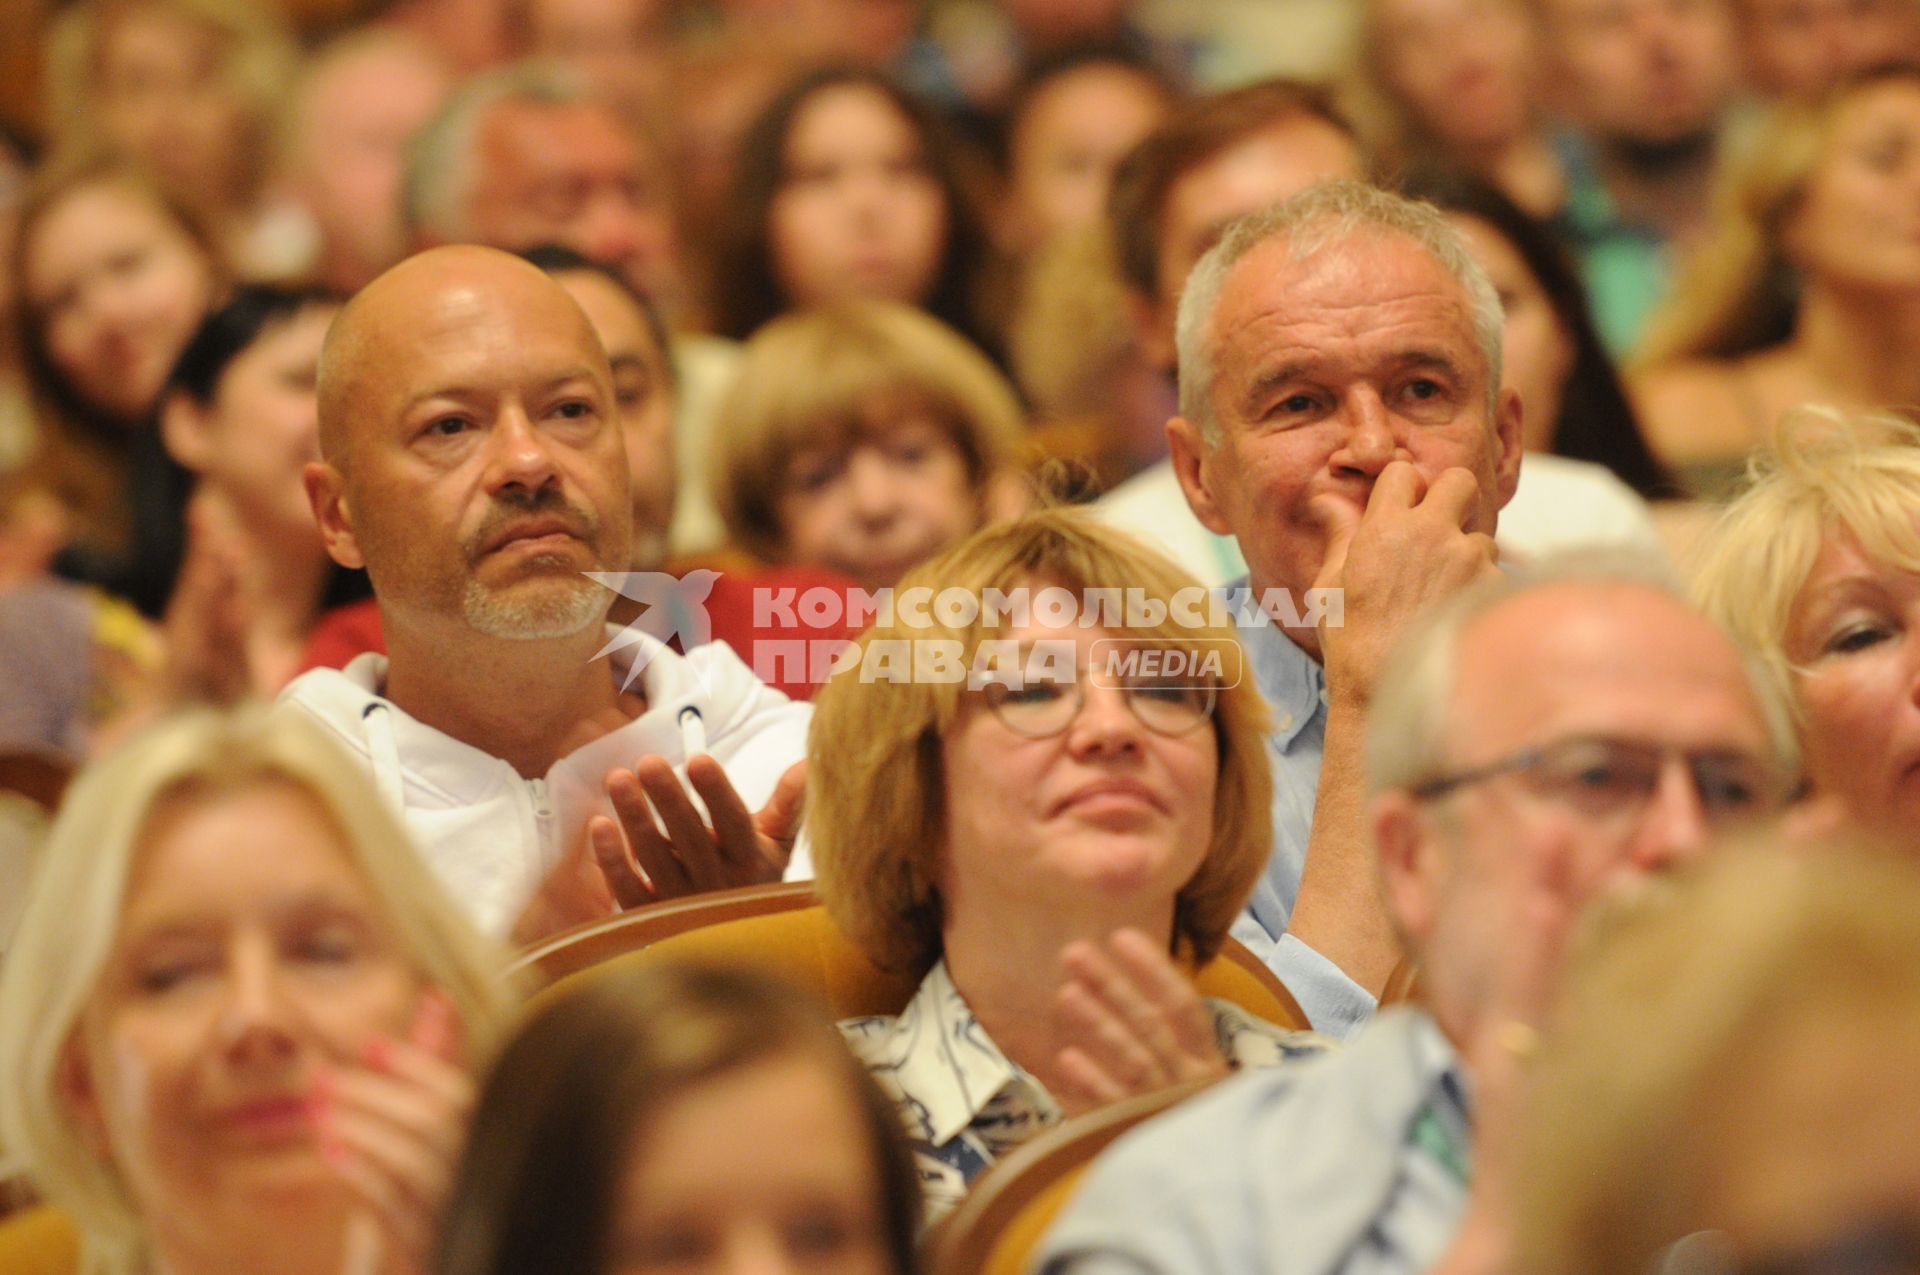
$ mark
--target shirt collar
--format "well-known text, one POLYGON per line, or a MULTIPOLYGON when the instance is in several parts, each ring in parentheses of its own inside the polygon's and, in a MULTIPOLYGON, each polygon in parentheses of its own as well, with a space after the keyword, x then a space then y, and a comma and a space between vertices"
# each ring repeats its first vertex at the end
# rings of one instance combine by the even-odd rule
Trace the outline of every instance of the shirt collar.
POLYGON ((1225 593, 1256 686, 1273 710, 1274 718, 1270 739, 1285 749, 1325 706, 1326 688, 1324 669, 1278 627, 1263 609, 1252 604, 1247 580, 1243 579, 1226 587, 1225 593))
POLYGON ((942 1145, 966 1129, 1009 1084, 1029 1078, 991 1041, 951 980, 944 958, 931 969, 891 1030, 888 1055, 900 1060, 894 1074, 894 1083, 924 1111, 927 1139, 935 1145, 942 1145))

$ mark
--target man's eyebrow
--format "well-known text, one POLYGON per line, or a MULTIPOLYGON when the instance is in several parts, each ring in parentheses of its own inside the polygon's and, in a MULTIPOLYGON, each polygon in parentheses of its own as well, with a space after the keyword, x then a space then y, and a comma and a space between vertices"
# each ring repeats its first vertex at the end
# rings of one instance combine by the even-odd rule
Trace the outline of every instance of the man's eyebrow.
POLYGON ((1266 399, 1282 385, 1306 375, 1310 367, 1304 362, 1294 361, 1278 365, 1257 375, 1242 396, 1242 413, 1249 416, 1255 413, 1266 399))
MULTIPOLYGON (((444 399, 460 402, 492 397, 495 391, 467 385, 435 385, 419 391, 409 397, 403 410, 409 412, 425 402, 435 399, 444 399)), ((571 382, 595 380, 592 367, 585 363, 540 382, 534 388, 539 392, 550 392, 571 382)))

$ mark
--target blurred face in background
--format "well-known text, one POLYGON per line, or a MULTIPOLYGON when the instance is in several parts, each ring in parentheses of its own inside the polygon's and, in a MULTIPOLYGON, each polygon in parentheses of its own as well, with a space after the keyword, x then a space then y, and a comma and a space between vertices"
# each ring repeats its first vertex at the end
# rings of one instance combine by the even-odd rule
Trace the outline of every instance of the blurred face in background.
POLYGON ((930 409, 905 400, 869 404, 859 428, 798 452, 789 459, 775 508, 791 562, 826 566, 871 589, 892 585, 910 568, 979 528, 983 513, 965 455, 953 432, 930 409))
POLYGON ((1174 331, 1179 298, 1189 273, 1229 223, 1246 214, 1278 202, 1324 179, 1365 177, 1364 164, 1355 140, 1336 126, 1310 114, 1302 113, 1281 119, 1230 144, 1182 173, 1168 191, 1158 230, 1158 292, 1150 307, 1141 307, 1135 336, 1149 360, 1170 373, 1175 365, 1174 331))
POLYGON ((1013 127, 1008 156, 1013 239, 1016 250, 1029 251, 1059 231, 1091 224, 1102 214, 1114 171, 1122 157, 1159 125, 1171 105, 1164 89, 1151 77, 1119 63, 1093 63, 1060 73, 1034 91, 1013 127))
POLYGON ((820 1056, 794 1051, 751 1062, 692 1083, 667 1100, 639 1130, 615 1193, 606 1275, 895 1275, 871 1134, 844 1080, 820 1056))
POLYGON ((1920 287, 1920 76, 1903 76, 1856 87, 1834 106, 1820 158, 1784 231, 1786 255, 1803 274, 1835 286, 1906 292, 1920 287))
POLYGON ((1813 99, 1847 76, 1881 63, 1913 59, 1920 50, 1920 7, 1909 0, 1738 0, 1741 51, 1748 86, 1765 97, 1813 99))
POLYGON ((1533 107, 1531 87, 1538 47, 1531 21, 1515 0, 1379 0, 1374 10, 1375 56, 1387 88, 1419 123, 1446 147, 1467 151, 1497 147, 1521 135, 1529 125, 1533 107))
POLYGON ((173 363, 211 303, 215 283, 213 267, 202 249, 172 214, 144 192, 126 183, 105 180, 75 188, 45 211, 27 231, 22 277, 18 282, 49 362, 75 399, 103 414, 126 424, 139 424, 151 407, 173 363))
POLYGON ((821 89, 796 111, 783 148, 781 183, 768 212, 768 239, 775 276, 793 309, 857 296, 919 304, 927 300, 936 283, 949 232, 945 192, 930 168, 925 145, 913 123, 882 92, 861 84, 838 84, 821 89))
POLYGON ((326 1235, 315 1223, 344 1221, 349 1191, 322 1154, 309 1109, 316 1076, 324 1067, 352 1065, 375 1036, 401 1036, 418 1005, 423 985, 385 911, 322 807, 302 789, 269 779, 234 791, 175 799, 158 805, 137 851, 112 952, 76 1028, 65 1075, 66 1099, 112 1163, 159 1249, 205 1250, 210 1239, 230 1252, 289 1243, 326 1235))
POLYGON ((609 358, 616 411, 624 435, 634 517, 635 569, 658 564, 674 508, 675 474, 673 422, 674 394, 668 355, 660 347, 638 305, 613 281, 593 271, 566 271, 554 276, 585 312, 609 358))
POLYGON ((662 0, 528 0, 523 11, 526 53, 530 57, 559 64, 578 72, 595 91, 634 117, 659 101, 666 71, 665 22, 667 4, 662 0))
POLYGON ((1714 128, 1733 88, 1736 68, 1733 23, 1727 0, 1543 0, 1552 84, 1560 107, 1577 124, 1607 141, 1656 147, 1703 137, 1714 128))
POLYGON ((305 494, 302 475, 307 464, 319 460, 316 377, 320 347, 338 306, 312 305, 265 327, 251 345, 234 357, 218 381, 212 403, 200 404, 177 392, 165 408, 166 444, 177 460, 200 475, 251 528, 282 535, 305 536, 319 548, 319 533, 305 494))
POLYGON ((404 255, 406 244, 400 204, 400 187, 407 145, 445 98, 453 82, 446 67, 426 49, 396 38, 343 54, 317 69, 307 83, 290 183, 293 194, 311 216, 322 239, 321 269, 330 285, 342 291, 356 290, 404 255))
POLYGON ((1549 296, 1518 250, 1490 223, 1470 215, 1448 214, 1448 221, 1464 239, 1471 254, 1492 280, 1503 307, 1503 388, 1518 392, 1522 407, 1523 445, 1527 451, 1550 451, 1561 403, 1562 389, 1575 361, 1573 340, 1558 318, 1549 296))
POLYGON ((618 270, 642 293, 658 300, 673 297, 677 288, 674 227, 663 180, 631 129, 603 105, 590 102, 560 103, 508 100, 488 111, 478 130, 465 218, 475 241, 516 253, 546 243, 561 244, 596 262, 618 270))
POLYGON ((1817 789, 1837 795, 1854 818, 1866 827, 1908 835, 1920 822, 1920 573, 1870 558, 1851 535, 1839 530, 1828 537, 1789 615, 1783 647, 1794 673, 1807 773, 1817 789))
POLYGON ((94 107, 108 143, 151 169, 169 192, 198 205, 225 206, 241 199, 256 141, 249 128, 246 105, 234 88, 227 64, 231 51, 224 36, 191 16, 156 3, 116 9, 100 31, 94 82, 94 107))

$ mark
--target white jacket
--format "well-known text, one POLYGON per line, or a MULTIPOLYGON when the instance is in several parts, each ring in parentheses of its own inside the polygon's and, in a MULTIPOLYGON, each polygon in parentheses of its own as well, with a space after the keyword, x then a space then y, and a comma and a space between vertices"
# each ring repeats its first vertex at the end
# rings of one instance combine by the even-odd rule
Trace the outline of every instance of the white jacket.
MULTIPOLYGON (((311 714, 368 764, 381 792, 398 807, 415 842, 458 902, 489 933, 504 936, 546 876, 594 813, 612 813, 602 785, 606 773, 652 753, 683 769, 690 746, 719 760, 749 811, 764 805, 784 771, 804 757, 811 707, 764 685, 725 643, 707 643, 684 657, 642 634, 643 645, 610 655, 608 675, 623 680, 637 648, 651 651, 641 678, 648 709, 631 722, 562 758, 541 779, 523 780, 511 765, 416 720, 383 697, 388 659, 372 652, 355 658, 344 670, 314 669, 289 684, 280 703, 311 714)), ((804 855, 796 851, 789 875, 808 875, 804 855)))

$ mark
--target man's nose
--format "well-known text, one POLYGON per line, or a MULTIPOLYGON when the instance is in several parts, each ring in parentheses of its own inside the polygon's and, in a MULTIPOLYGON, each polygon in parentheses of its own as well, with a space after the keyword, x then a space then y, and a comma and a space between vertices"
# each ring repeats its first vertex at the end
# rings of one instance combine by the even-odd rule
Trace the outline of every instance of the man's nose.
POLYGON ((549 441, 519 405, 510 405, 501 409, 489 440, 488 490, 496 491, 509 487, 539 488, 551 481, 556 472, 549 441))
POLYGON ((1707 847, 1712 831, 1697 784, 1684 757, 1676 755, 1666 758, 1635 835, 1630 859, 1634 867, 1645 872, 1660 871, 1692 861, 1707 847))
POLYGON ((1380 397, 1369 389, 1351 395, 1344 409, 1347 431, 1343 443, 1332 459, 1334 468, 1370 478, 1376 477, 1396 458, 1411 459, 1401 455, 1400 443, 1391 415, 1380 397))

